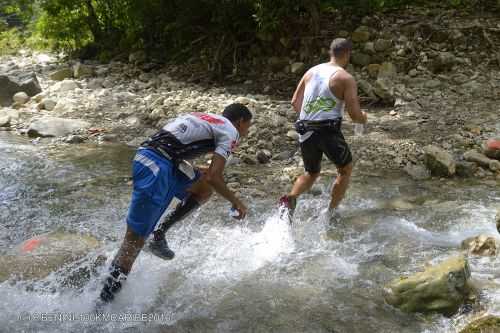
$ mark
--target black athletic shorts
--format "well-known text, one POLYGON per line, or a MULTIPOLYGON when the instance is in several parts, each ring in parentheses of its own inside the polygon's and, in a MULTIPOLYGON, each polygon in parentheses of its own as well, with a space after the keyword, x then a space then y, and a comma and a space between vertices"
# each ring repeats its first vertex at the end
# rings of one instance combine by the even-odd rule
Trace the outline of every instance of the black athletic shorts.
POLYGON ((300 144, 301 151, 305 170, 310 173, 319 173, 321 169, 321 162, 323 153, 338 167, 344 167, 352 161, 352 155, 341 131, 339 130, 322 130, 320 131, 314 131, 312 135, 306 140, 300 144))

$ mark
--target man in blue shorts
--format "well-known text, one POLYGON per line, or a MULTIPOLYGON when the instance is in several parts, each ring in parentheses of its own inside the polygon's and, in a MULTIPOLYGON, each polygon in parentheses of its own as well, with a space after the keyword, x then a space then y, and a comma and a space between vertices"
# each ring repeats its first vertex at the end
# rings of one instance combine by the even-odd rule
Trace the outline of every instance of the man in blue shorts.
POLYGON ((244 219, 248 209, 225 184, 223 173, 226 161, 237 146, 241 137, 245 137, 251 125, 252 113, 242 104, 234 103, 225 108, 221 116, 207 113, 193 113, 181 116, 166 124, 160 131, 144 142, 138 150, 133 162, 133 191, 127 219, 127 230, 122 244, 111 265, 109 274, 106 278, 100 296, 99 304, 104 304, 113 300, 114 296, 120 289, 148 237, 153 231, 158 222, 163 219, 167 208, 174 197, 183 201, 155 233, 150 248, 154 254, 165 259, 173 258, 173 252, 169 249, 164 236, 166 230, 175 222, 181 219, 208 200, 214 190, 231 203, 233 208, 239 213, 237 219, 244 219), (207 153, 213 153, 211 164, 207 170, 194 169, 187 161, 207 153))

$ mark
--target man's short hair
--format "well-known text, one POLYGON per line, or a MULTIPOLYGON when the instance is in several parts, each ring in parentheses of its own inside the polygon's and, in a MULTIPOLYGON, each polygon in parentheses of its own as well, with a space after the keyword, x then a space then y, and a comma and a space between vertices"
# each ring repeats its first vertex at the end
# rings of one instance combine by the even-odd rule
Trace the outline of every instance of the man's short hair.
POLYGON ((235 122, 242 119, 245 121, 248 121, 252 119, 252 114, 246 106, 242 104, 238 103, 235 103, 228 105, 224 110, 222 114, 225 118, 229 119, 231 122, 235 122))
POLYGON ((330 47, 330 54, 334 56, 335 57, 339 57, 343 55, 347 52, 352 50, 352 43, 350 40, 343 38, 336 38, 331 42, 330 47))

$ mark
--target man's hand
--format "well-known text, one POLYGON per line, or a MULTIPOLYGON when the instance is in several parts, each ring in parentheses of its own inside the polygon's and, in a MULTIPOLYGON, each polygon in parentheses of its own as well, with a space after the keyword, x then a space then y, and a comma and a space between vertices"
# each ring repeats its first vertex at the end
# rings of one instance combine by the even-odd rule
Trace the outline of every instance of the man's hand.
POLYGON ((238 204, 234 205, 233 204, 233 208, 237 210, 239 213, 239 215, 235 217, 236 219, 241 220, 245 218, 247 213, 247 208, 242 202, 238 202, 238 204))
POLYGON ((241 219, 245 217, 247 212, 247 208, 235 195, 227 186, 224 181, 223 172, 226 162, 225 158, 215 152, 212 157, 212 162, 207 172, 204 176, 206 180, 215 191, 231 203, 234 208, 241 214, 236 218, 241 219))

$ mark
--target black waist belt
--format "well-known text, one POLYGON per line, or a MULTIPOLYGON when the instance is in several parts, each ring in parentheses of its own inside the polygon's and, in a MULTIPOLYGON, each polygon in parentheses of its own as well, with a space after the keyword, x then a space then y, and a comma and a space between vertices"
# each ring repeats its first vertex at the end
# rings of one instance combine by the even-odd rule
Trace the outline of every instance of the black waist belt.
POLYGON ((298 120, 294 125, 297 132, 302 135, 310 131, 340 131, 341 128, 342 118, 338 118, 334 119, 331 119, 319 121, 303 120, 298 120))

